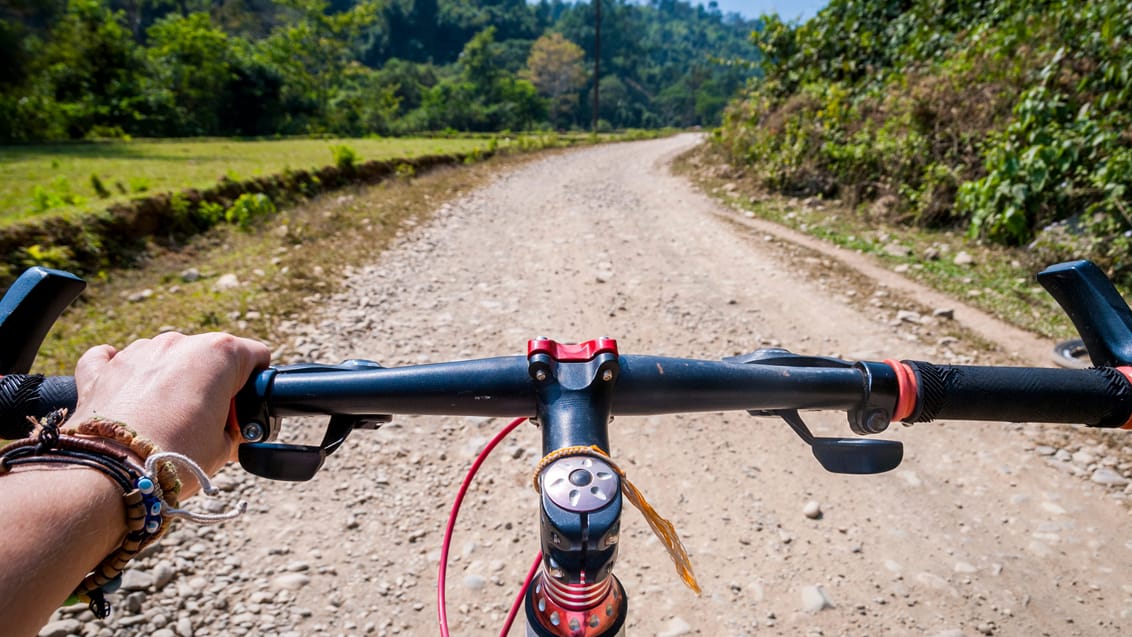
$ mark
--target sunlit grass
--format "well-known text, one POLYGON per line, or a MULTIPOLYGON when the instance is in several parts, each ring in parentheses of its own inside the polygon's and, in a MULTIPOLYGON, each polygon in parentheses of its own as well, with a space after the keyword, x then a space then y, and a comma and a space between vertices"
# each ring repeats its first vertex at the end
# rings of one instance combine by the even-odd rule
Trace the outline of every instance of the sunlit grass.
POLYGON ((344 145, 354 150, 360 162, 443 154, 466 153, 487 148, 491 140, 480 138, 292 139, 245 141, 222 139, 112 141, 0 147, 0 224, 47 212, 54 213, 97 209, 136 196, 210 186, 225 177, 237 181, 280 173, 286 170, 312 169, 334 164, 333 147, 344 145), (94 184, 96 176, 104 192, 99 193, 94 184))

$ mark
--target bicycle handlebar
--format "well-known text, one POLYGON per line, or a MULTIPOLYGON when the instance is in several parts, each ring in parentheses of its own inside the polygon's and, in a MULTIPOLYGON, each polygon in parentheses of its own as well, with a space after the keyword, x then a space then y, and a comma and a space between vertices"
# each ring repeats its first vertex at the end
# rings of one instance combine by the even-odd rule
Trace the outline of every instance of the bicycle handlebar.
MULTIPOLYGON (((283 367, 265 370, 249 383, 255 400, 266 403, 272 416, 291 416, 307 414, 362 415, 383 414, 448 415, 508 417, 535 416, 534 380, 528 372, 529 363, 526 357, 514 356, 391 368, 369 368, 345 369, 341 366, 313 366, 283 367)), ((612 406, 614 415, 647 415, 679 412, 772 409, 850 408, 862 398, 862 375, 854 369, 785 368, 654 356, 626 355, 618 357, 619 367, 612 406)))
MULTIPOLYGON (((359 416, 385 414, 502 417, 535 416, 535 401, 526 357, 513 356, 390 368, 306 365, 272 368, 260 372, 248 385, 244 399, 263 403, 271 417, 319 414, 359 416)), ((648 415, 687 412, 798 409, 852 409, 860 407, 873 389, 866 366, 874 372, 881 363, 872 362, 833 368, 746 364, 640 355, 622 355, 612 403, 613 415, 648 415)), ((1110 427, 1122 426, 1132 414, 1132 390, 1124 376, 1110 367, 1081 370, 975 366, 941 366, 919 361, 908 361, 920 379, 916 410, 907 422, 928 422, 940 418, 1020 422, 1030 421, 1110 427)))
MULTIPOLYGON (((527 358, 514 356, 389 368, 355 360, 341 365, 303 364, 268 368, 254 375, 238 400, 245 413, 262 413, 271 418, 317 414, 359 417, 389 415, 455 415, 489 417, 535 417, 536 402, 527 358)), ((831 367, 726 362, 639 355, 621 355, 611 406, 612 415, 646 415, 689 412, 806 410, 822 409, 861 410, 877 392, 888 397, 880 407, 895 415, 900 396, 886 387, 884 370, 890 363, 868 362, 831 367)), ((919 361, 905 361, 917 378, 912 411, 900 420, 915 424, 941 419, 1017 422, 1067 423, 1109 428, 1125 426, 1132 415, 1132 384, 1117 368, 1068 369, 940 365, 919 361)), ((15 374, 0 378, 0 410, 38 418, 61 406, 73 410, 77 396, 72 376, 45 377, 35 392, 14 393, 8 388, 23 387, 30 376, 15 374)), ((276 426, 248 441, 272 441, 279 432, 276 426)))
POLYGON ((39 419, 59 408, 66 408, 73 413, 77 400, 77 391, 73 376, 59 376, 45 377, 36 375, 10 374, 0 377, 0 439, 18 439, 26 436, 31 424, 27 419, 32 418, 39 419))

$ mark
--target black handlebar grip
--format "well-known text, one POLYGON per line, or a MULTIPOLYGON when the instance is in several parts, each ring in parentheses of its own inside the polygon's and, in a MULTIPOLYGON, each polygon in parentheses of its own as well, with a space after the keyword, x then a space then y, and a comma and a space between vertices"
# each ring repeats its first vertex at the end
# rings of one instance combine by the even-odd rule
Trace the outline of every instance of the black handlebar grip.
POLYGON ((59 408, 64 408, 73 413, 77 402, 77 391, 74 378, 70 376, 56 376, 46 377, 39 375, 10 374, 0 378, 0 438, 9 439, 19 439, 27 436, 32 426, 27 417, 39 418, 59 408))
POLYGON ((1096 368, 1081 370, 1011 367, 941 366, 919 361, 904 361, 914 372, 918 386, 917 406, 905 422, 928 422, 937 418, 1018 422, 1070 423, 1109 428, 1120 427, 1128 422, 1132 412, 1132 383, 1120 372, 1112 368, 1096 368))

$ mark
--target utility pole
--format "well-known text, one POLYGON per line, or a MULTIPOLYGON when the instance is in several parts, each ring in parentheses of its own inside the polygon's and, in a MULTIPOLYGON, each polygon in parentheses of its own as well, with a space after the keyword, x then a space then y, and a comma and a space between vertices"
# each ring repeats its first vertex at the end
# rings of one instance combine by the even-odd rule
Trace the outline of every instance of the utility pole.
POLYGON ((600 103, 599 94, 601 42, 600 34, 601 24, 601 0, 593 0, 594 7, 595 21, 594 62, 593 97, 593 106, 592 129, 594 133, 598 133, 599 107, 600 103))

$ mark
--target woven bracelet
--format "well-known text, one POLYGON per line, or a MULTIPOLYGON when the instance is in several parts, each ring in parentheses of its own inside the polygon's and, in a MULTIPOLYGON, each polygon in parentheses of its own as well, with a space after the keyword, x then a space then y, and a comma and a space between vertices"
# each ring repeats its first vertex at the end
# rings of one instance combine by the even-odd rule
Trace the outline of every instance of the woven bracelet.
POLYGON ((211 496, 217 493, 200 467, 183 455, 159 451, 157 447, 120 423, 98 420, 100 431, 128 432, 110 438, 137 452, 137 445, 143 445, 145 467, 136 466, 125 451, 99 439, 75 437, 71 432, 90 431, 85 423, 62 434, 57 426, 66 417, 65 410, 59 410, 38 421, 33 437, 13 442, 0 450, 0 475, 10 472, 13 468, 28 464, 71 465, 94 469, 104 474, 122 489, 125 508, 126 534, 120 546, 87 574, 65 603, 85 602, 98 618, 105 619, 113 610, 104 595, 117 589, 121 575, 132 558, 163 535, 170 521, 177 518, 210 524, 233 518, 247 509, 242 501, 234 511, 215 515, 197 514, 177 509, 171 489, 181 489, 173 462, 179 462, 196 474, 204 491, 211 496))
MULTIPOLYGON (((96 416, 61 431, 65 434, 88 436, 110 440, 123 445, 144 462, 154 453, 160 453, 161 449, 152 441, 136 432, 124 423, 96 416)), ((168 461, 160 465, 156 476, 165 495, 165 501, 172 507, 178 506, 182 486, 172 462, 168 461)))

